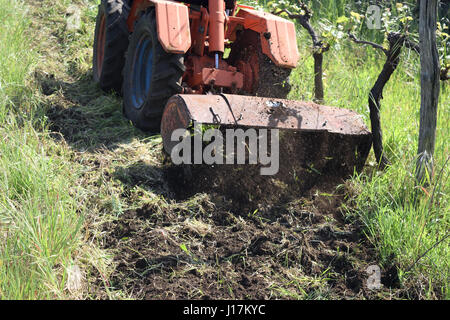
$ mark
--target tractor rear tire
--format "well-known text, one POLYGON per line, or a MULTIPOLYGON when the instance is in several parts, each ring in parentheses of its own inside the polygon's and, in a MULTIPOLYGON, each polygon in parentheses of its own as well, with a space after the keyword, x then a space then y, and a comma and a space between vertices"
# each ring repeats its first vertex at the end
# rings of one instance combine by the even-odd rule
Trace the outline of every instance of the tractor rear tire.
POLYGON ((138 128, 144 131, 155 133, 159 133, 163 111, 169 98, 174 95, 182 92, 182 77, 185 70, 183 54, 177 54, 167 53, 159 43, 156 22, 156 14, 153 7, 144 14, 139 19, 131 36, 125 62, 123 89, 123 110, 126 117, 138 128))
POLYGON ((102 0, 98 10, 95 32, 93 56, 93 77, 95 82, 99 85, 101 89, 107 92, 114 90, 120 95, 123 81, 122 72, 125 61, 125 55, 128 45, 129 34, 126 22, 130 9, 128 4, 128 0, 102 0))
POLYGON ((236 66, 239 61, 243 61, 252 66, 253 77, 258 79, 251 89, 246 91, 242 90, 239 94, 257 96, 271 98, 276 98, 285 99, 291 90, 291 86, 289 80, 291 69, 278 66, 273 63, 270 58, 263 54, 262 51, 260 36, 257 32, 247 29, 238 33, 236 41, 232 43, 229 59, 230 64, 236 66))

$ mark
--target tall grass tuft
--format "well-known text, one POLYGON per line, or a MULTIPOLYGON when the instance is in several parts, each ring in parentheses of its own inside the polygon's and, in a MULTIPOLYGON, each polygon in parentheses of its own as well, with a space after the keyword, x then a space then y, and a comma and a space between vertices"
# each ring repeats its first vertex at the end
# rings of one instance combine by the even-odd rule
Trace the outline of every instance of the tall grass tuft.
POLYGON ((55 144, 45 132, 36 131, 33 125, 33 110, 37 100, 33 95, 33 85, 29 78, 38 56, 31 46, 30 20, 24 11, 27 3, 17 0, 0 0, 0 20, 2 24, 0 31, 0 263, 0 299, 39 299, 64 298, 69 295, 66 289, 67 269, 71 266, 79 241, 77 235, 81 225, 81 216, 77 213, 76 192, 72 170, 64 160, 67 152, 64 148, 55 144))
POLYGON ((6 116, 12 107, 17 107, 18 99, 31 92, 25 88, 26 80, 31 66, 35 61, 36 55, 30 51, 29 42, 30 42, 25 33, 29 22, 23 13, 17 13, 18 1, 12 1, 0 0, 0 20, 2 23, 2 27, 0 31, 0 120, 3 124, 6 120, 6 116))
POLYGON ((408 157, 404 162, 390 168, 383 174, 379 174, 375 171, 370 175, 361 175, 353 179, 360 193, 354 198, 353 211, 366 225, 366 233, 378 250, 380 257, 380 264, 387 266, 396 265, 399 269, 401 282, 409 287, 410 298, 432 298, 437 297, 449 299, 449 284, 450 270, 449 266, 450 256, 449 242, 450 218, 450 204, 448 195, 450 191, 448 180, 449 176, 448 162, 438 168, 433 187, 427 190, 415 185, 414 168, 415 162, 412 157, 408 157))

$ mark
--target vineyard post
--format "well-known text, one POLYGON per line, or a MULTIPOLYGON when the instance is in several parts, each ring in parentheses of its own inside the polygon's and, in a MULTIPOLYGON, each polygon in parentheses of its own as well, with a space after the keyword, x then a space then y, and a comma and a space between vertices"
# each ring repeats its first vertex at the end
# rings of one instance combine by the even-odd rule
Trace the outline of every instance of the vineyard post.
POLYGON ((416 166, 416 179, 418 184, 427 184, 433 173, 433 157, 435 146, 438 101, 440 88, 440 66, 436 40, 437 18, 437 12, 438 0, 420 0, 419 30, 420 42, 421 82, 421 92, 420 123, 418 149, 418 156, 416 166))

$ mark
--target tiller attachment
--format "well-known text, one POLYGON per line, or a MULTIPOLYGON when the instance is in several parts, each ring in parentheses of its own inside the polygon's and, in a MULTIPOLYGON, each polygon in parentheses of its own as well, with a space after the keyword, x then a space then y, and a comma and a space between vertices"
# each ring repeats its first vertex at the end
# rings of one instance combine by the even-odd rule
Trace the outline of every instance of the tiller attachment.
MULTIPOLYGON (((242 129, 276 129, 280 130, 279 139, 279 152, 288 152, 296 150, 288 159, 290 165, 299 160, 308 159, 322 162, 322 167, 315 163, 304 163, 300 166, 311 166, 319 172, 325 163, 328 168, 341 171, 345 169, 345 174, 352 174, 354 169, 361 170, 368 155, 371 145, 371 135, 359 114, 350 110, 319 105, 314 103, 288 100, 247 96, 222 94, 218 95, 175 95, 168 102, 162 118, 161 131, 165 151, 170 155, 174 147, 179 143, 179 139, 173 139, 172 134, 176 129, 191 129, 195 123, 219 128, 242 129), (304 145, 306 137, 310 145, 304 145)), ((283 154, 282 158, 286 158, 287 154, 283 154)))

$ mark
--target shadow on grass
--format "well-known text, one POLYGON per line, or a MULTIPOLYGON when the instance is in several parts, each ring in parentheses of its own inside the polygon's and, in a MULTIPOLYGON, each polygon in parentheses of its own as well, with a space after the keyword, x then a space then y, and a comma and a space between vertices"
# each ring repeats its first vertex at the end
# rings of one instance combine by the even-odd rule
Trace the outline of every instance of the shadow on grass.
POLYGON ((144 138, 148 135, 134 128, 130 121, 123 116, 121 98, 113 93, 107 94, 100 90, 93 81, 91 72, 84 74, 76 82, 66 82, 56 78, 52 75, 36 72, 35 78, 43 94, 49 98, 43 101, 43 107, 49 128, 54 134, 55 139, 63 137, 71 147, 79 151, 93 151, 103 148, 114 150, 121 143, 125 143, 136 137, 144 138))
POLYGON ((163 166, 158 166, 150 165, 139 159, 138 161, 126 166, 121 166, 116 168, 112 177, 122 182, 127 188, 132 189, 138 186, 147 191, 161 195, 170 200, 177 200, 177 199, 171 189, 166 178, 167 173, 166 172, 167 169, 163 166))

